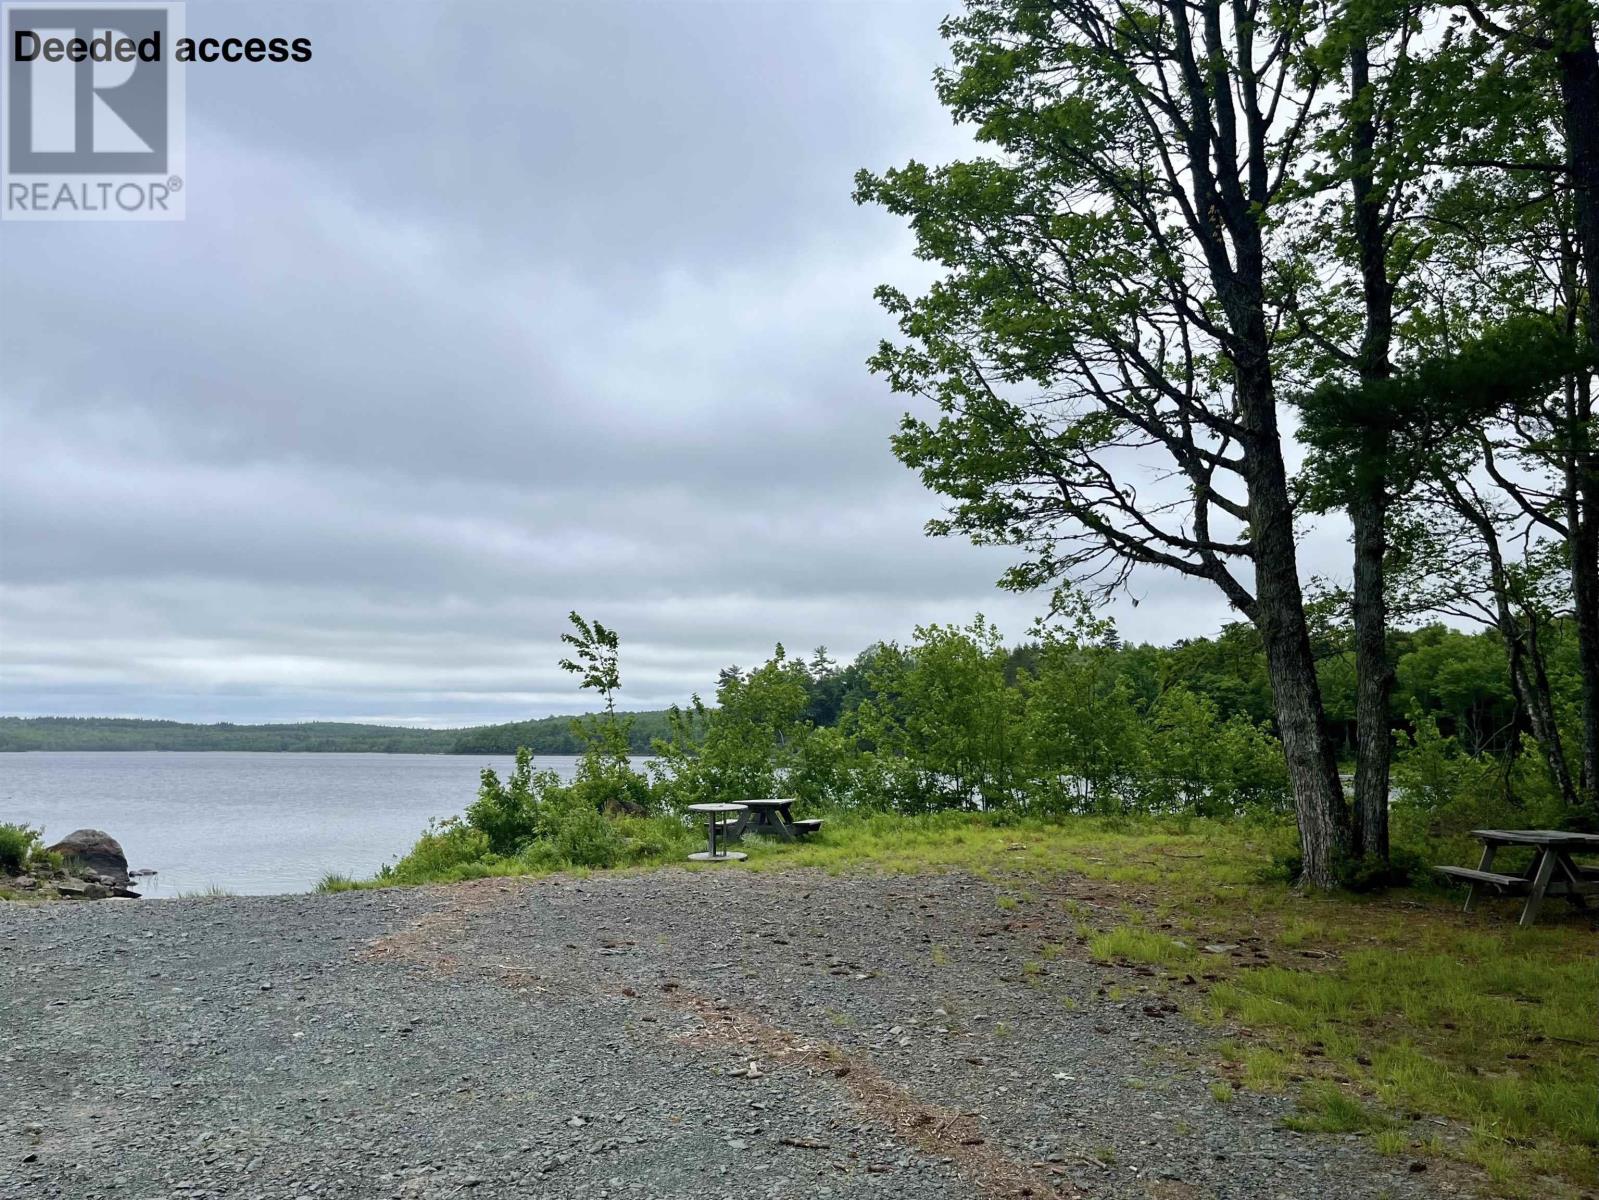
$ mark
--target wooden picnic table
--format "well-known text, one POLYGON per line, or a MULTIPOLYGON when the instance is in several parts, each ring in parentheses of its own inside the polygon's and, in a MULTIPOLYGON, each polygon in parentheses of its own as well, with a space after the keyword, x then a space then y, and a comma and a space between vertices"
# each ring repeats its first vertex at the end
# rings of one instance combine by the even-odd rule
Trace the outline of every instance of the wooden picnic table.
POLYGON ((1599 894, 1599 868, 1580 865, 1571 856, 1577 852, 1599 853, 1599 835, 1549 830, 1507 830, 1487 829, 1472 831, 1472 836, 1484 844, 1478 868, 1438 867, 1437 871, 1469 884, 1464 912, 1472 909, 1479 887, 1490 887, 1502 894, 1526 896, 1519 924, 1524 927, 1534 923, 1546 895, 1564 896, 1579 908, 1585 908, 1587 895, 1599 894), (1507 846, 1529 846, 1535 850, 1532 860, 1524 874, 1515 875, 1491 871, 1498 849, 1507 846))
POLYGON ((737 832, 740 837, 745 833, 770 834, 785 840, 793 840, 797 837, 813 832, 821 826, 821 820, 796 821, 791 813, 792 806, 797 802, 795 798, 757 798, 742 802, 749 811, 740 821, 737 832))
POLYGON ((718 851, 717 846, 718 833, 722 832, 728 837, 734 836, 732 830, 724 820, 736 814, 742 819, 747 810, 747 805, 732 803, 689 804, 688 811, 705 814, 707 818, 708 851, 691 853, 689 860, 696 861, 723 862, 743 860, 748 856, 740 852, 718 851))

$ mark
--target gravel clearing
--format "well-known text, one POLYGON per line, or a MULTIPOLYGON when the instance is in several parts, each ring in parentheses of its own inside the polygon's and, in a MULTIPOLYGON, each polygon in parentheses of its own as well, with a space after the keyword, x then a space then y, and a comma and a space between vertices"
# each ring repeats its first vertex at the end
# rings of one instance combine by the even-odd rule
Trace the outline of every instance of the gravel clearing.
POLYGON ((1214 1034, 1163 1008, 1138 969, 1039 956, 1043 944, 1075 939, 1056 894, 1010 908, 1004 885, 959 875, 890 876, 728 870, 490 881, 448 887, 319 895, 0 906, 0 1198, 148 1199, 381 1197, 428 1200, 564 1197, 1155 1197, 1423 1197, 1456 1190, 1439 1172, 1373 1154, 1364 1139, 1303 1135, 1279 1128, 1288 1100, 1244 1094, 1225 1104, 1211 1095, 1214 1034))

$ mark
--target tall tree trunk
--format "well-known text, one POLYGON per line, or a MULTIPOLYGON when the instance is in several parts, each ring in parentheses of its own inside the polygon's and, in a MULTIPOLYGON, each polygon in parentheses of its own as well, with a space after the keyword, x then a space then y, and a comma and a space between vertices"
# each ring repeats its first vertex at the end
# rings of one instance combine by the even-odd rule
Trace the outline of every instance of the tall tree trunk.
POLYGON ((1569 549, 1571 564, 1573 599, 1577 630, 1580 683, 1582 735, 1581 802, 1592 818, 1599 819, 1599 451, 1594 450, 1592 380, 1583 380, 1583 387, 1591 395, 1587 402, 1587 445, 1578 449, 1577 509, 1571 526, 1569 549))
MULTIPOLYGON (((1354 567, 1352 612, 1355 640, 1357 746, 1352 841, 1355 855, 1387 861, 1389 854, 1388 808, 1391 747, 1388 704, 1394 678, 1387 654, 1385 576, 1389 438, 1385 430, 1368 430, 1349 508, 1353 529, 1354 567)), ((1360 259, 1366 324, 1358 357, 1362 383, 1381 381, 1390 377, 1393 318, 1393 288, 1389 276, 1381 197, 1374 194, 1373 172, 1376 149, 1367 43, 1359 36, 1351 44, 1349 56, 1351 95, 1357 108, 1352 133, 1356 168, 1351 178, 1353 226, 1360 259)))
POLYGON ((1353 852, 1362 858, 1389 859, 1388 813, 1391 757, 1389 702, 1394 676, 1387 652, 1384 559, 1386 552, 1386 478, 1365 481, 1350 505, 1354 546, 1354 579, 1352 611, 1355 637, 1356 725, 1355 803, 1353 813, 1353 852))
MULTIPOLYGON (((1568 4, 1553 9, 1553 31, 1576 229, 1586 288, 1585 314, 1589 344, 1599 353, 1599 62, 1591 9, 1568 4)), ((1599 448, 1594 429, 1592 376, 1590 372, 1579 382, 1579 419, 1573 423, 1576 503, 1570 528, 1569 550, 1581 680, 1582 762, 1581 778, 1582 804, 1599 819, 1599 448)))
POLYGON ((1304 884, 1327 889, 1336 886, 1335 861, 1349 849, 1349 819, 1319 688, 1298 575, 1292 511, 1268 379, 1239 387, 1241 413, 1252 434, 1246 469, 1256 582, 1254 620, 1262 638, 1272 690, 1275 716, 1295 803, 1302 853, 1304 884))
POLYGON ((1262 225, 1270 194, 1267 150, 1271 121, 1256 101, 1260 79, 1253 64, 1254 20, 1244 3, 1204 0, 1195 5, 1170 5, 1192 111, 1188 118, 1189 165, 1201 190, 1214 196, 1214 210, 1201 205, 1191 219, 1231 334, 1229 348, 1246 489, 1250 550, 1255 572, 1253 619, 1263 641, 1276 718, 1298 816, 1305 886, 1335 887, 1335 859, 1348 849, 1349 822, 1316 674, 1299 579, 1293 517, 1276 406, 1272 361, 1273 334, 1266 321, 1266 259, 1262 225), (1224 9, 1234 21, 1239 74, 1248 82, 1242 90, 1242 138, 1223 22, 1224 9), (1192 50, 1190 19, 1203 27, 1204 63, 1192 50), (1251 150, 1240 158, 1241 139, 1251 150))

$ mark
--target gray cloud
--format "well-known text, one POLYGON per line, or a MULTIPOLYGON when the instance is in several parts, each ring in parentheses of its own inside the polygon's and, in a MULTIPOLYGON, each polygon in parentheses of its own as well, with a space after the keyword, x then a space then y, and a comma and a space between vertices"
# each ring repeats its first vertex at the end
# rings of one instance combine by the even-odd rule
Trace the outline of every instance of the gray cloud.
MULTIPOLYGON (((188 221, 176 225, 0 225, 0 624, 3 710, 241 719, 355 717, 452 724, 523 717, 582 706, 554 663, 565 611, 575 607, 621 628, 628 703, 653 707, 711 687, 717 667, 823 643, 848 656, 872 640, 985 611, 1019 637, 1042 605, 992 589, 1006 555, 921 536, 939 505, 887 449, 902 405, 862 364, 888 326, 870 296, 875 283, 926 280, 897 221, 849 200, 854 168, 953 157, 965 146, 930 94, 943 4, 607 3, 550 5, 189 4, 190 32, 312 35, 317 55, 307 66, 194 67, 189 74, 188 221)), ((1151 575, 1119 614, 1126 635, 1163 640, 1215 629, 1226 606, 1200 586, 1151 575)), ((1339 560, 1338 535, 1319 533, 1313 555, 1339 560)))

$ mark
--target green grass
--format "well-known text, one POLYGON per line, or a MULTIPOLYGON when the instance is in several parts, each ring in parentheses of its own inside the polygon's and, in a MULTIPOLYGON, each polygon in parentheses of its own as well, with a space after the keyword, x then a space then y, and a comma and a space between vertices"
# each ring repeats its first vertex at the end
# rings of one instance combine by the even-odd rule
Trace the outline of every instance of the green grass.
POLYGON ((1392 1128, 1394 1121, 1364 1104, 1336 1085, 1326 1081, 1318 1081, 1305 1088, 1298 1101, 1298 1112, 1284 1121, 1286 1127, 1305 1132, 1338 1133, 1370 1132, 1392 1128))
POLYGON ((190 899, 232 897, 236 894, 215 884, 208 884, 204 888, 179 892, 177 899, 190 899))
POLYGON ((1283 1090, 1294 1071, 1294 1064, 1285 1054, 1267 1048, 1251 1047, 1243 1053, 1241 1079, 1244 1085, 1258 1092, 1275 1093, 1283 1090))
POLYGON ((1124 926, 1090 937, 1089 946, 1094 957, 1105 960, 1121 960, 1149 965, 1174 966, 1192 963, 1197 956, 1192 948, 1169 936, 1134 926, 1124 926))
POLYGON ((1408 1134, 1400 1130, 1389 1129, 1377 1132, 1372 1139, 1372 1147, 1379 1154, 1390 1157, 1402 1154, 1409 1149, 1411 1140, 1408 1134))

